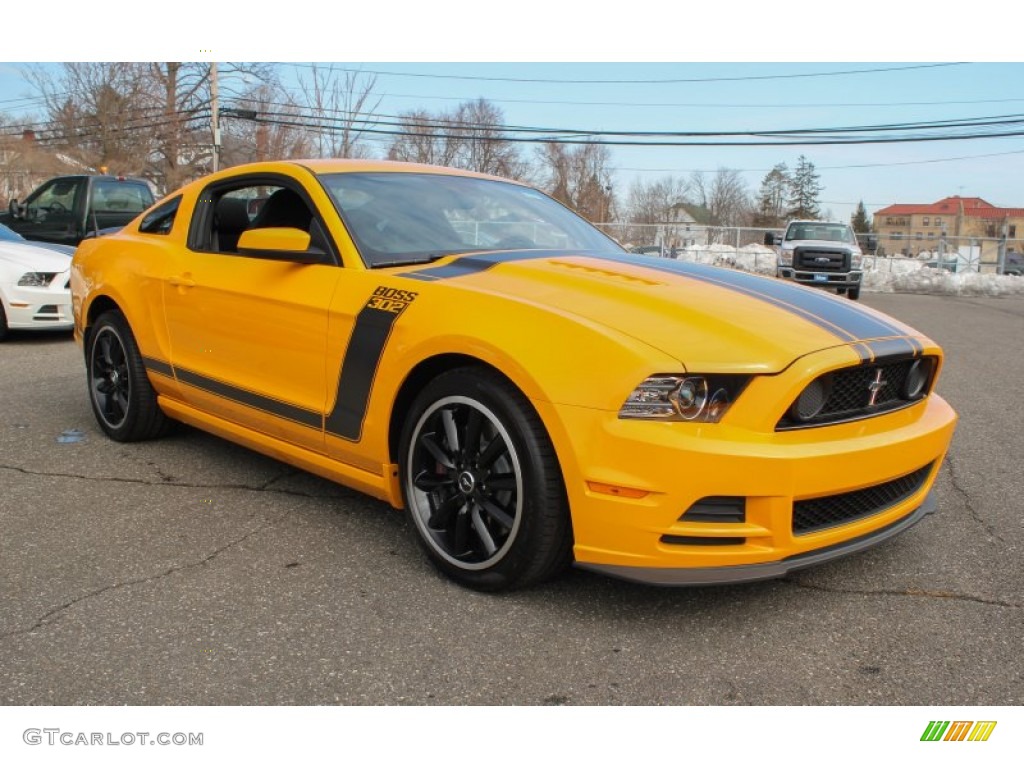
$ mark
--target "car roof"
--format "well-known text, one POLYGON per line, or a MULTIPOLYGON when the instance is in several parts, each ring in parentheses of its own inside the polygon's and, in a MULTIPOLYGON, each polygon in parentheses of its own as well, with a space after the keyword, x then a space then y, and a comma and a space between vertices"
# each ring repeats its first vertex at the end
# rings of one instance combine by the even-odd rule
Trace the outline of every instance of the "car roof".
POLYGON ((459 176, 502 181, 519 184, 523 183, 502 177, 460 169, 419 163, 371 159, 309 158, 311 159, 293 159, 274 162, 252 163, 233 166, 216 175, 222 177, 251 172, 258 172, 272 170, 272 166, 288 165, 304 167, 316 174, 370 172, 421 173, 440 175, 459 176))

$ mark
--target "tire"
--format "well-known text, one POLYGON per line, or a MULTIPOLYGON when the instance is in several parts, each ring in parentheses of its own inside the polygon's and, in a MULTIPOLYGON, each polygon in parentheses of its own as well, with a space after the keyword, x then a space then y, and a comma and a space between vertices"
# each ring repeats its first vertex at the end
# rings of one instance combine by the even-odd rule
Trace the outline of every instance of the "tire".
POLYGON ((572 534, 565 488, 554 450, 541 421, 524 395, 505 378, 487 369, 459 368, 440 375, 426 386, 412 405, 401 436, 399 464, 403 496, 417 540, 436 567, 457 582, 473 589, 491 592, 529 587, 552 577, 571 560, 572 534))
POLYGON ((849 288, 847 291, 847 296, 852 300, 858 300, 860 293, 860 288, 859 287, 855 288, 849 288))
POLYGON ((149 380, 136 342, 127 321, 119 311, 108 311, 101 315, 89 332, 86 361, 89 395, 94 414, 102 430, 111 438, 120 442, 132 442, 148 440, 161 436, 169 430, 170 422, 157 403, 157 395, 149 380))
POLYGON ((0 341, 3 341, 7 337, 9 329, 8 328, 8 323, 5 311, 2 302, 0 302, 0 341))

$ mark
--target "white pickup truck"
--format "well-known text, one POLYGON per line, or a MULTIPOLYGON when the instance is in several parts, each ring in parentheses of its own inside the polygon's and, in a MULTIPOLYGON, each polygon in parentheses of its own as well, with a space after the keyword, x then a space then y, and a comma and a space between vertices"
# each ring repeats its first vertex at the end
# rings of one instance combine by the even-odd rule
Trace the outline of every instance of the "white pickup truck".
MULTIPOLYGON (((780 238, 775 233, 766 233, 764 244, 778 248, 777 277, 807 285, 828 288, 855 300, 859 298, 862 276, 863 253, 851 226, 847 223, 804 220, 789 221, 784 235, 780 238)), ((867 248, 874 248, 874 236, 868 236, 867 248)))

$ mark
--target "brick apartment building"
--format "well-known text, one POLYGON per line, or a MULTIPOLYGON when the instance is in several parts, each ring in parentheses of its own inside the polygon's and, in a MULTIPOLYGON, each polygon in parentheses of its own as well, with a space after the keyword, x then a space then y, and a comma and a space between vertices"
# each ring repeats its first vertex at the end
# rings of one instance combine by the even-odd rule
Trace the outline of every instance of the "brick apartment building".
POLYGON ((1006 237, 1008 251, 1021 250, 1021 244, 1012 242, 1018 238, 1024 238, 1024 208, 1006 208, 995 206, 981 198, 952 196, 930 204, 893 204, 874 213, 873 227, 878 236, 879 247, 889 254, 917 255, 920 251, 937 251, 941 238, 953 247, 975 238, 985 252, 996 249, 1001 238, 1006 237))

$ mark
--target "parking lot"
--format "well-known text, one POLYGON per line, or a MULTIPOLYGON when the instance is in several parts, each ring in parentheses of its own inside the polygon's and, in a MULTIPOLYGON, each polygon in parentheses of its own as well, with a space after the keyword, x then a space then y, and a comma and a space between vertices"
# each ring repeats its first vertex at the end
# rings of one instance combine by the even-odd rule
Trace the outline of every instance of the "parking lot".
POLYGON ((730 587, 662 589, 622 583, 575 569, 537 590, 498 596, 471 593, 438 576, 418 551, 402 514, 385 505, 205 434, 187 428, 162 441, 124 446, 103 437, 90 413, 80 352, 68 336, 14 335, 0 350, 0 705, 326 704, 825 705, 1021 704, 1024 700, 1024 514, 1023 299, 972 299, 941 296, 866 294, 862 301, 919 328, 943 345, 948 359, 939 388, 962 418, 936 489, 940 511, 882 547, 776 581, 730 587))

